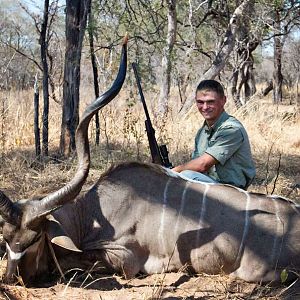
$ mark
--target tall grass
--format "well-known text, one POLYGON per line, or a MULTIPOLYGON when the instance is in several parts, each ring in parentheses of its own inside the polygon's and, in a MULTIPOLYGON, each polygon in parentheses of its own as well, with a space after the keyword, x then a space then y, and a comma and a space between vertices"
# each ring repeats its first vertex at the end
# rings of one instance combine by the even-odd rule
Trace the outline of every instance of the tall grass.
MULTIPOLYGON (((296 106, 282 104, 274 107, 270 99, 255 98, 250 101, 243 108, 236 110, 229 99, 227 105, 227 111, 238 118, 245 126, 248 132, 257 169, 257 176, 249 190, 267 193, 274 193, 300 200, 299 190, 296 185, 300 183, 300 119, 296 106)), ((41 193, 45 193, 60 186, 72 176, 77 161, 73 159, 61 162, 56 160, 40 165, 35 161, 34 152, 33 109, 33 91, 28 91, 13 91, 0 94, 0 157, 1 161, 0 182, 0 187, 15 197, 30 197, 41 193)), ((137 97, 136 104, 124 89, 117 98, 100 112, 100 146, 96 147, 94 143, 95 127, 92 121, 90 128, 90 139, 92 147, 92 165, 89 182, 93 181, 96 177, 113 163, 128 160, 150 161, 148 143, 144 126, 144 113, 137 97)), ((180 105, 175 94, 171 96, 170 115, 162 124, 158 124, 154 118, 152 120, 158 141, 167 143, 170 154, 170 159, 174 165, 188 160, 194 145, 194 136, 203 121, 195 106, 187 118, 183 119, 178 118, 178 110, 180 105)), ((49 131, 49 141, 50 155, 55 156, 59 142, 61 118, 61 106, 51 100, 50 108, 49 131)), ((81 111, 93 98, 92 91, 82 90, 81 111)), ((156 102, 148 103, 151 116, 156 102)), ((155 99, 156 95, 146 95, 146 99, 155 99)))

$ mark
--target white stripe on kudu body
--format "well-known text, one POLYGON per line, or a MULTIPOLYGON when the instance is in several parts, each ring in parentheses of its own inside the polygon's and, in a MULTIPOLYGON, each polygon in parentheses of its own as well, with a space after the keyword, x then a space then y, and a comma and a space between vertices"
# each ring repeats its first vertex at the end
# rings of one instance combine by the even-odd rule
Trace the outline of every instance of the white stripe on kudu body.
POLYGON ((164 190, 163 199, 163 203, 162 212, 160 220, 160 225, 158 234, 159 240, 162 246, 163 252, 164 253, 166 254, 167 252, 164 235, 165 219, 167 203, 167 194, 168 190, 171 180, 171 178, 169 178, 167 182, 164 190))
POLYGON ((245 217, 243 233, 239 249, 238 254, 235 261, 235 264, 237 264, 240 262, 242 253, 245 245, 245 240, 248 233, 249 227, 249 214, 250 198, 250 194, 247 192, 243 190, 239 189, 241 191, 246 195, 246 202, 245 213, 245 217))
POLYGON ((203 228, 204 226, 204 219, 206 211, 207 192, 208 192, 210 185, 206 183, 202 183, 205 185, 205 189, 203 195, 202 203, 201 208, 201 212, 199 222, 199 228, 203 228))
POLYGON ((186 181, 185 187, 183 191, 180 203, 180 208, 179 213, 178 213, 176 222, 174 232, 175 237, 177 234, 178 226, 185 207, 186 199, 186 194, 190 183, 188 182, 190 181, 186 181))
POLYGON ((279 251, 278 246, 279 240, 284 232, 283 233, 284 227, 283 229, 283 224, 279 216, 279 209, 278 204, 275 197, 271 197, 273 201, 275 209, 276 217, 276 231, 274 235, 273 248, 272 246, 271 257, 271 262, 274 266, 277 265, 276 257, 276 253, 277 255, 279 251))

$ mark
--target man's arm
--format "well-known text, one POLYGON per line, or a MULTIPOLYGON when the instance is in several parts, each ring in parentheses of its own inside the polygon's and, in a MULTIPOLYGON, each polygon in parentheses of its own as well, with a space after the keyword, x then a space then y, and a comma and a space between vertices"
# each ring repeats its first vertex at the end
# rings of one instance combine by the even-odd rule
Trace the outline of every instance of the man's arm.
POLYGON ((176 166, 172 170, 179 172, 186 170, 190 170, 199 172, 204 173, 208 171, 212 166, 218 163, 218 161, 212 156, 209 154, 205 153, 199 157, 196 158, 191 160, 184 164, 176 166))

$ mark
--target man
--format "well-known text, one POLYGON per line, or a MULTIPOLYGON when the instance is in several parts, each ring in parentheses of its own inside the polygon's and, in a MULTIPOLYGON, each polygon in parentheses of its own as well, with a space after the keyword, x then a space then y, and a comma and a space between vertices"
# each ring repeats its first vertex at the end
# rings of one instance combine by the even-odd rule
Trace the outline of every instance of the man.
POLYGON ((195 100, 199 111, 205 120, 203 125, 199 130, 195 139, 195 149, 192 155, 192 160, 184 164, 174 167, 173 171, 180 172, 183 177, 205 182, 217 182, 229 184, 245 189, 250 185, 255 175, 255 168, 251 153, 249 141, 247 133, 242 124, 236 119, 225 112, 224 107, 226 100, 223 88, 220 83, 214 80, 203 80, 197 87, 195 100))

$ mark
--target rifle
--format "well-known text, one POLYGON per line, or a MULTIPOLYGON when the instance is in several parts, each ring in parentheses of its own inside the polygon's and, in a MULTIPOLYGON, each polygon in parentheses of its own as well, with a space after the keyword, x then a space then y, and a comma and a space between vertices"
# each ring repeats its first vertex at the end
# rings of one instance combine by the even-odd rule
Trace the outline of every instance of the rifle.
POLYGON ((132 63, 132 67, 134 72, 141 100, 144 110, 146 117, 145 124, 149 145, 153 164, 154 163, 159 164, 164 166, 168 168, 172 168, 173 167, 169 160, 167 146, 165 145, 160 145, 159 147, 155 136, 155 131, 152 125, 150 118, 145 100, 142 89, 139 76, 137 71, 136 64, 137 63, 132 63))

